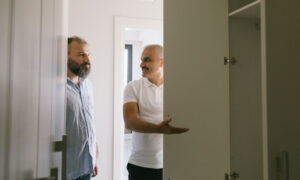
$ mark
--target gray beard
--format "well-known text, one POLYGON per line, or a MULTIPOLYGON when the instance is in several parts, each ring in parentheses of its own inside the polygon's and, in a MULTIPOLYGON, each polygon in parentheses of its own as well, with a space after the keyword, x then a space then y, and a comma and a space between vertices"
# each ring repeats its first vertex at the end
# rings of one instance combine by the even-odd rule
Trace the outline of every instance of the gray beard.
POLYGON ((90 71, 91 68, 87 69, 84 69, 84 67, 86 64, 90 64, 89 63, 85 63, 80 65, 72 60, 73 59, 68 59, 68 69, 74 74, 80 77, 81 78, 85 78, 89 75, 90 71))

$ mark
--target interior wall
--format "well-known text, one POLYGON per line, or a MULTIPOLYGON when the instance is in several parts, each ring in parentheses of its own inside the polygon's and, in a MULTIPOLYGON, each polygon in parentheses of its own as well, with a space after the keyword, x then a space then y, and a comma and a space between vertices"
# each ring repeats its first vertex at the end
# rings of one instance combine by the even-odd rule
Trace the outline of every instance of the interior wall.
POLYGON ((96 134, 100 152, 100 156, 99 165, 100 165, 99 174, 95 180, 111 180, 113 172, 113 110, 113 80, 114 70, 113 66, 114 50, 114 16, 119 16, 135 18, 157 19, 162 21, 163 15, 163 0, 154 0, 153 2, 142 0, 73 0, 69 2, 69 35, 77 35, 82 37, 87 40, 90 46, 92 71, 89 77, 92 82, 94 87, 95 109, 95 116, 96 134))

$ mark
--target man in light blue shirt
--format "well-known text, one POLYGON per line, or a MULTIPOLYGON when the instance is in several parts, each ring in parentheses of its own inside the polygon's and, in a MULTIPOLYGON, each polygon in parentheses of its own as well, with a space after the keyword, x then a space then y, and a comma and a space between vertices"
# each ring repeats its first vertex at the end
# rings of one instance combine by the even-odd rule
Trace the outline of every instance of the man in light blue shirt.
POLYGON ((67 88, 67 116, 66 120, 67 142, 67 180, 89 180, 92 176, 96 176, 98 172, 98 148, 96 143, 94 122, 93 97, 92 87, 90 81, 86 78, 90 72, 91 66, 89 56, 89 49, 86 41, 76 36, 68 38, 68 55, 67 88))

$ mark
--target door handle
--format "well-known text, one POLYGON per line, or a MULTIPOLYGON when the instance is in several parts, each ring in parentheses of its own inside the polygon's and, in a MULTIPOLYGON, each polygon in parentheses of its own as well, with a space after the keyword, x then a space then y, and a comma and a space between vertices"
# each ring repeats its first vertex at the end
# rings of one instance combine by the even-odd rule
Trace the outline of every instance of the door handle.
POLYGON ((58 180, 58 168, 51 168, 50 173, 50 177, 36 178, 32 180, 58 180))
POLYGON ((62 137, 62 141, 58 141, 54 142, 54 152, 62 152, 62 164, 61 168, 62 166, 61 175, 61 180, 66 180, 66 165, 67 149, 67 135, 63 135, 62 137))
MULTIPOLYGON (((54 144, 54 152, 62 152, 62 165, 61 176, 61 180, 66 180, 66 157, 67 153, 66 149, 67 145, 67 135, 63 135, 62 137, 62 141, 55 141, 54 144)), ((58 168, 51 168, 50 173, 50 177, 35 178, 32 180, 58 180, 58 168)))

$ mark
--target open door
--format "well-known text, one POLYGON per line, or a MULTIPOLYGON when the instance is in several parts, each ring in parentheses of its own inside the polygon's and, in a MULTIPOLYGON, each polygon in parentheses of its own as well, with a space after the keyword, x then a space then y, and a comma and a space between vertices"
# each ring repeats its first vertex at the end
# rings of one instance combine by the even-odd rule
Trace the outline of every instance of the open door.
POLYGON ((55 0, 53 1, 43 0, 41 6, 42 10, 41 31, 41 57, 42 61, 40 63, 40 92, 39 105, 40 103, 39 124, 38 153, 37 178, 46 177, 55 177, 64 180, 66 177, 66 147, 65 124, 66 126, 65 117, 65 94, 66 76, 67 44, 67 31, 68 21, 67 16, 68 0, 55 0))
POLYGON ((65 132, 65 88, 66 76, 67 32, 66 25, 67 27, 67 0, 56 0, 52 1, 44 0, 30 0, 26 1, 18 0, 3 0, 0 2, 1 14, 1 53, 4 58, 1 58, 1 75, 4 73, 1 79, 1 112, 0 166, 1 168, 0 179, 13 180, 43 179, 51 177, 51 179, 63 179, 62 153, 54 151, 63 150, 62 136, 65 132), (61 143, 54 143, 57 141, 61 143))
POLYGON ((181 1, 182 0, 164 0, 164 58, 165 62, 164 67, 164 115, 166 119, 169 115, 173 119, 172 123, 176 125, 190 128, 190 131, 181 135, 164 136, 164 180, 220 180, 224 179, 224 174, 229 171, 230 160, 229 141, 229 81, 228 66, 224 66, 224 56, 228 56, 228 14, 227 1, 211 0, 181 1))
MULTIPOLYGON (((204 0, 187 2, 175 1, 165 1, 165 44, 165 71, 164 114, 173 118, 175 124, 191 128, 190 132, 179 136, 165 136, 164 149, 164 159, 165 179, 169 180, 178 179, 207 179, 211 180, 224 179, 262 180, 268 178, 263 176, 263 172, 268 170, 267 165, 263 163, 264 156, 263 151, 266 141, 262 135, 267 131, 263 127, 264 123, 263 116, 264 94, 262 78, 264 79, 262 64, 262 35, 264 35, 264 29, 261 30, 262 12, 260 1, 247 0, 248 4, 244 6, 244 2, 238 0, 226 1, 219 1, 204 0), (237 10, 233 9, 237 4, 243 6, 237 10), (229 10, 234 12, 228 12, 227 3, 230 5, 229 10)), ((287 160, 287 154, 283 157, 287 160)))

